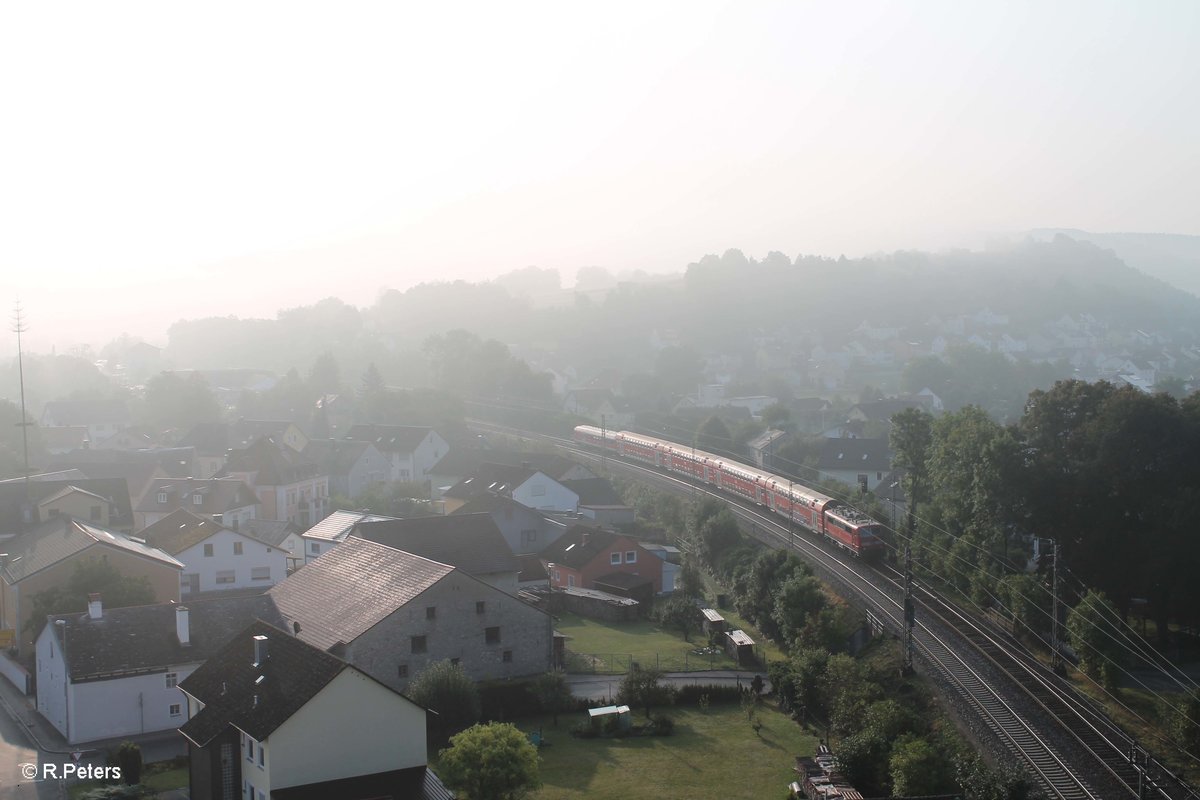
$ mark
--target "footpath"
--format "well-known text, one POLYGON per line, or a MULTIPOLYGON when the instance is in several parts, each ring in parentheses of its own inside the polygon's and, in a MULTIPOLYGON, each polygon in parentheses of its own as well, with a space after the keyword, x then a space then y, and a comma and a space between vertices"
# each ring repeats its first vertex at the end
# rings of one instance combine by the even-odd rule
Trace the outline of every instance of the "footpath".
MULTIPOLYGON (((678 686, 696 685, 744 686, 748 688, 756 675, 762 676, 764 684, 763 692, 770 692, 770 684, 765 672, 758 672, 747 670, 713 670, 709 671, 663 673, 662 683, 678 686)), ((624 674, 602 675, 583 673, 571 673, 565 677, 574 697, 582 699, 597 700, 609 699, 615 697, 624 674)))

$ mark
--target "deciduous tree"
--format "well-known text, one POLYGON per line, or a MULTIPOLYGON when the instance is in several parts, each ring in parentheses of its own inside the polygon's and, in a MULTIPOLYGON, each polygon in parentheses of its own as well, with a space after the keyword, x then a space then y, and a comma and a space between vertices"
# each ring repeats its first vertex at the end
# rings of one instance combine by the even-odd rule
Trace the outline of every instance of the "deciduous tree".
POLYGON ((450 740, 450 747, 441 751, 438 763, 440 776, 448 786, 461 792, 467 800, 518 800, 540 785, 537 751, 524 734, 512 724, 492 722, 485 725, 476 725, 457 734, 450 740))

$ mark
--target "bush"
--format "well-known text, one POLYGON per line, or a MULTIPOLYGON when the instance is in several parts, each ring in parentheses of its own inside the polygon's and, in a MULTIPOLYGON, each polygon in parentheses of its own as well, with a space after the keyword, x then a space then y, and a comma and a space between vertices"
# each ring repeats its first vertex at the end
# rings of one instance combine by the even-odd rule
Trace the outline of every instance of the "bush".
POLYGON ((570 729, 571 735, 578 738, 589 739, 598 737, 598 732, 594 726, 589 721, 578 723, 570 729))
POLYGON ((147 800, 156 796, 156 791, 141 785, 111 785, 89 790, 81 795, 79 800, 147 800))
POLYGON ((668 736, 672 734, 675 724, 672 718, 664 714, 659 714, 654 716, 652 722, 653 734, 661 736, 668 736))
POLYGON ((415 702, 438 713, 432 720, 436 740, 445 741, 453 734, 474 724, 480 718, 480 700, 478 688, 459 665, 444 660, 430 664, 407 686, 407 694, 415 702))
POLYGON ((680 705, 699 705, 701 697, 707 697, 709 703, 740 703, 742 693, 738 686, 718 685, 684 685, 675 688, 675 702, 680 705))
POLYGON ((143 765, 143 759, 139 745, 130 741, 125 741, 118 746, 112 759, 121 771, 121 779, 127 785, 135 785, 140 783, 143 765))

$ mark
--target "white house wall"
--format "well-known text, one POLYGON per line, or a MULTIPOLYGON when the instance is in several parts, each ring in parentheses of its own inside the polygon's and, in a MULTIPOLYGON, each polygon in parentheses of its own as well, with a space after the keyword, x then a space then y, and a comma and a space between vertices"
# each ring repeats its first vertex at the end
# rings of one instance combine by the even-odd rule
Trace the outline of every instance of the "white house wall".
POLYGON ((201 592, 268 587, 284 579, 287 574, 287 551, 269 546, 231 531, 223 530, 175 556, 185 565, 181 578, 181 591, 187 588, 186 575, 199 574, 199 588, 201 592), (265 580, 252 580, 252 570, 257 567, 265 567, 270 569, 270 578, 265 580), (233 583, 217 583, 217 573, 232 570, 235 577, 233 583), (243 551, 242 555, 234 555, 234 542, 241 542, 243 551), (213 545, 213 555, 205 557, 203 548, 207 544, 213 545))
MULTIPOLYGON (((70 744, 176 729, 186 721, 187 703, 181 690, 166 686, 166 671, 142 675, 73 684, 71 694, 71 710, 73 715, 70 744), (180 706, 180 714, 175 717, 169 713, 172 704, 180 706)), ((199 666, 192 664, 170 670, 180 682, 199 666)))
MULTIPOLYGON (((421 766, 427 763, 425 711, 354 669, 348 667, 269 737, 266 751, 267 791, 306 784, 421 766)), ((254 773, 258 769, 244 763, 243 773, 254 773)))
POLYGON ((513 500, 527 507, 540 510, 571 512, 577 511, 579 499, 578 494, 568 489, 542 473, 538 472, 515 489, 512 495, 513 500))
POLYGON ((36 643, 37 710, 53 727, 66 736, 67 703, 64 686, 65 676, 65 665, 57 641, 48 629, 44 629, 36 643))

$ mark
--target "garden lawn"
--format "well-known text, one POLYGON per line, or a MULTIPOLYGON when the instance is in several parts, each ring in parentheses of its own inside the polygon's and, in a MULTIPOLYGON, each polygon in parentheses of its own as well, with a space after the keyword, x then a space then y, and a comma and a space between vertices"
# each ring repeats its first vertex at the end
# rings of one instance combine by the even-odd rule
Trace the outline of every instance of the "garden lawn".
POLYGON ((707 646, 707 636, 699 630, 691 632, 691 642, 685 642, 678 629, 665 629, 649 620, 615 623, 587 619, 571 613, 561 613, 555 629, 571 638, 567 642, 567 651, 585 658, 571 658, 568 663, 568 671, 593 671, 601 673, 625 673, 631 660, 646 668, 658 668, 665 672, 716 669, 736 669, 736 665, 723 651, 714 654, 698 655, 692 651, 707 646))
MULTIPOLYGON (((540 769, 543 787, 531 796, 533 800, 563 800, 581 798, 592 800, 655 800, 666 797, 695 798, 746 798, 785 797, 788 784, 796 778, 792 769, 795 755, 812 755, 817 741, 789 718, 768 705, 760 707, 757 719, 763 724, 757 736, 742 709, 736 704, 712 705, 706 713, 692 707, 661 709, 676 721, 672 736, 652 737, 577 739, 568 734, 572 724, 586 720, 585 713, 561 715, 559 728, 553 728, 549 717, 522 721, 516 724, 527 733, 541 726, 549 745, 540 750, 540 769)), ((645 721, 644 713, 634 716, 638 725, 645 721)))

